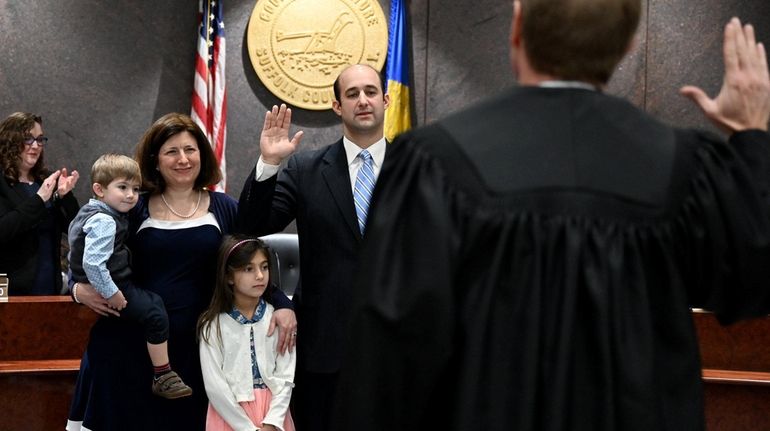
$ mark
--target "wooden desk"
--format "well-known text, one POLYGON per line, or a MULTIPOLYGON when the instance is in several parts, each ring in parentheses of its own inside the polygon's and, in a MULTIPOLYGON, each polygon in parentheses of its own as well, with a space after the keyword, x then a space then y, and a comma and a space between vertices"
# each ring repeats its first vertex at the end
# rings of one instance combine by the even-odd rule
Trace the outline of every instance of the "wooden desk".
MULTIPOLYGON (((45 297, 10 297, 8 303, 0 303, 0 403, 5 409, 0 416, 0 431, 64 429, 81 357, 86 345, 89 331, 98 316, 87 308, 73 303, 69 297, 49 296, 45 297)), ((705 385, 706 421, 708 431, 721 431, 770 429, 770 317, 737 323, 728 327, 721 327, 711 313, 694 312, 693 317, 700 344, 705 385)))
POLYGON ((27 430, 60 430, 64 428, 82 355, 85 348, 90 329, 98 316, 87 308, 73 303, 69 296, 40 296, 36 297, 10 297, 8 302, 0 302, 0 405, 4 407, 0 419, 0 430, 6 431, 27 430))
POLYGON ((714 316, 709 313, 694 311, 693 317, 700 344, 705 389, 706 424, 709 431, 754 430, 770 430, 770 317, 744 321, 725 327, 719 325, 714 316))

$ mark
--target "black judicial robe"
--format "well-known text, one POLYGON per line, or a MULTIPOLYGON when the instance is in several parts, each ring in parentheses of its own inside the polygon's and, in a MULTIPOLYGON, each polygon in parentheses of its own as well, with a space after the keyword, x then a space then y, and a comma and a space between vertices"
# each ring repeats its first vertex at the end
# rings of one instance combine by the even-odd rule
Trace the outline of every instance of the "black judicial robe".
POLYGON ((588 90, 522 87, 433 125, 408 133, 391 146, 375 191, 354 291, 347 356, 342 369, 336 409, 337 430, 688 430, 704 428, 699 354, 689 306, 711 308, 723 323, 770 312, 770 220, 769 215, 770 135, 760 131, 736 132, 727 143, 701 132, 669 129, 623 100, 588 90))

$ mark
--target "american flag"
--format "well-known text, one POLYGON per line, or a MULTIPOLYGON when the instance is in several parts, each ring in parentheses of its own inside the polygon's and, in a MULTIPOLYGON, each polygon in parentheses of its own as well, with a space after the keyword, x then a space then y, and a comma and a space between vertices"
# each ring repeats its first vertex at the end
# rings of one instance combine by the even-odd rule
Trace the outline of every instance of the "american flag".
POLYGON ((225 59, 226 49, 222 8, 222 0, 199 0, 200 21, 198 43, 195 67, 194 87, 191 117, 206 134, 218 160, 222 174, 222 181, 212 189, 218 191, 226 191, 226 161, 225 157, 227 101, 226 96, 225 69, 225 59))

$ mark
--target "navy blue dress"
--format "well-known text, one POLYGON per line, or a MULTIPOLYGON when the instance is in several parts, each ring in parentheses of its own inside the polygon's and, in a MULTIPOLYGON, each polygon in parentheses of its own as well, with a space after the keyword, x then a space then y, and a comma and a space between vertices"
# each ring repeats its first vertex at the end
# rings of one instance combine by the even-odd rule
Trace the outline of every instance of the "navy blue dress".
POLYGON ((90 430, 204 430, 208 402, 202 380, 195 329, 198 317, 209 304, 214 283, 217 250, 223 235, 231 230, 237 209, 235 199, 220 193, 211 193, 210 214, 199 219, 179 222, 150 221, 144 198, 131 213, 131 236, 129 243, 133 258, 132 263, 135 285, 153 291, 163 298, 170 321, 169 353, 171 366, 193 390, 193 396, 169 401, 151 394, 152 369, 141 328, 138 324, 112 318, 100 318, 92 329, 88 346, 82 364, 70 413, 69 429, 78 430, 80 425, 90 430))

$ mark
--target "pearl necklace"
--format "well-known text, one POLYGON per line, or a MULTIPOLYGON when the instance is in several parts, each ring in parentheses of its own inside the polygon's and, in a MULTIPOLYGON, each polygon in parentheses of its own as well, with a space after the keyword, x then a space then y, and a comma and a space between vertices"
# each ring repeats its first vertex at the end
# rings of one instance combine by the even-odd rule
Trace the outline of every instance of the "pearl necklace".
POLYGON ((176 216, 184 219, 188 219, 197 213, 201 202, 202 193, 199 189, 198 193, 198 197, 196 205, 192 212, 188 215, 184 215, 177 212, 170 206, 165 197, 163 193, 161 193, 161 197, 164 204, 172 214, 176 215, 176 216))

